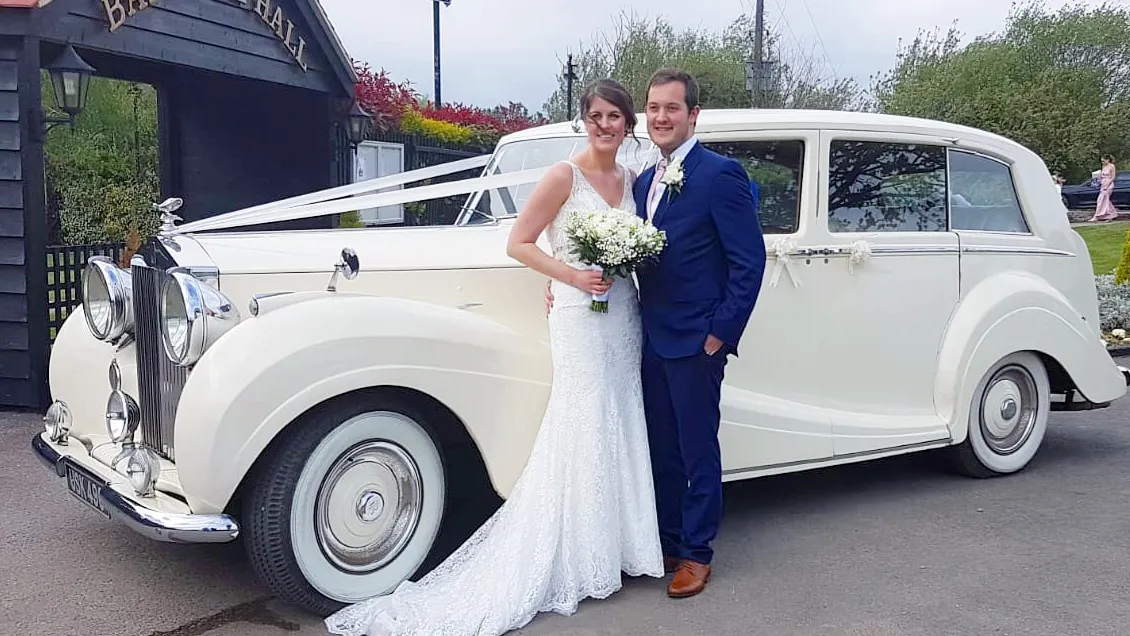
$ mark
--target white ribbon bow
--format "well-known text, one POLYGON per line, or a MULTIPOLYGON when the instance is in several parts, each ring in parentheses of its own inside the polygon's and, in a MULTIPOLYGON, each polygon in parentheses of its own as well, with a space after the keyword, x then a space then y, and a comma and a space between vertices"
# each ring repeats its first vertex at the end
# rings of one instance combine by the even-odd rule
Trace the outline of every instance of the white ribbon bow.
POLYGON ((854 273, 854 267, 863 263, 869 259, 872 253, 870 244, 865 240, 857 240, 851 244, 848 266, 849 273, 854 273))
POLYGON ((791 258, 791 253, 796 249, 796 245, 791 239, 785 238, 781 238, 776 240, 771 248, 777 260, 770 283, 770 287, 777 287, 782 271, 787 271, 795 289, 802 284, 792 266, 793 262, 791 258))

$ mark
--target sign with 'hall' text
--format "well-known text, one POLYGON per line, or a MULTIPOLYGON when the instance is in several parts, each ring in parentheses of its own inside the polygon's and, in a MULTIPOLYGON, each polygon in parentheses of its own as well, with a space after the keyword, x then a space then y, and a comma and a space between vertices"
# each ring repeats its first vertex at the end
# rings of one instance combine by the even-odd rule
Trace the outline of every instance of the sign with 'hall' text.
MULTIPOLYGON (((257 15, 272 32, 304 71, 308 70, 306 40, 295 32, 295 24, 285 13, 277 0, 223 0, 230 4, 241 7, 257 15)), ((114 32, 126 23, 128 19, 149 8, 161 3, 161 0, 101 0, 109 26, 109 31, 114 32)))

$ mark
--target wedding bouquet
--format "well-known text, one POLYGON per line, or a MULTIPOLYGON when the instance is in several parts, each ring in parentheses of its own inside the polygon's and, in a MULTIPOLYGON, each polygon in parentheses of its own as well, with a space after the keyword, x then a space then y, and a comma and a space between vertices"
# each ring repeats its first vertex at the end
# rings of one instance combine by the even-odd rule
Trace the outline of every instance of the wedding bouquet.
MULTIPOLYGON (((603 210, 575 213, 566 220, 565 231, 571 242, 573 253, 591 269, 601 271, 605 281, 618 277, 628 277, 639 265, 657 258, 666 245, 666 234, 650 223, 633 214, 614 208, 603 210)), ((594 294, 590 308, 595 312, 606 313, 608 309, 608 291, 603 294, 594 294)))

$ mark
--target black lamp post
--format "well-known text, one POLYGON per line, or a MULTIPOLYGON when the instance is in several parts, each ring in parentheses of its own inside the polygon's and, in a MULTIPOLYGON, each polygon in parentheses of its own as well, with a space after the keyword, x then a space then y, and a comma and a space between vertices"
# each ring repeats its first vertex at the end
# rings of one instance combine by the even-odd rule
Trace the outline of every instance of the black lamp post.
POLYGON ((56 107, 67 114, 67 118, 44 118, 45 131, 60 123, 66 123, 72 126, 77 115, 85 109, 89 90, 90 79, 95 70, 81 58, 72 46, 68 44, 56 59, 45 67, 49 73, 56 107))
POLYGON ((440 57, 440 11, 439 6, 441 2, 446 6, 450 6, 452 0, 433 0, 433 11, 434 65, 434 90, 435 94, 434 99, 436 108, 442 107, 441 90, 440 57))
POLYGON ((350 143, 355 147, 365 140, 370 125, 372 120, 371 115, 361 108, 358 102, 354 100, 351 105, 349 110, 346 115, 348 124, 347 131, 350 143))

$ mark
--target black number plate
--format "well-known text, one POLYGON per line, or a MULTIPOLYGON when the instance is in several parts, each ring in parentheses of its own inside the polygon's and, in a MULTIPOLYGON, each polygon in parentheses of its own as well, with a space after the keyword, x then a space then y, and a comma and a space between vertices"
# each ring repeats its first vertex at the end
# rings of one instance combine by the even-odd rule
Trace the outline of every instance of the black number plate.
POLYGON ((83 470, 66 461, 64 465, 68 490, 78 499, 110 519, 110 512, 107 506, 100 497, 102 482, 83 470))

